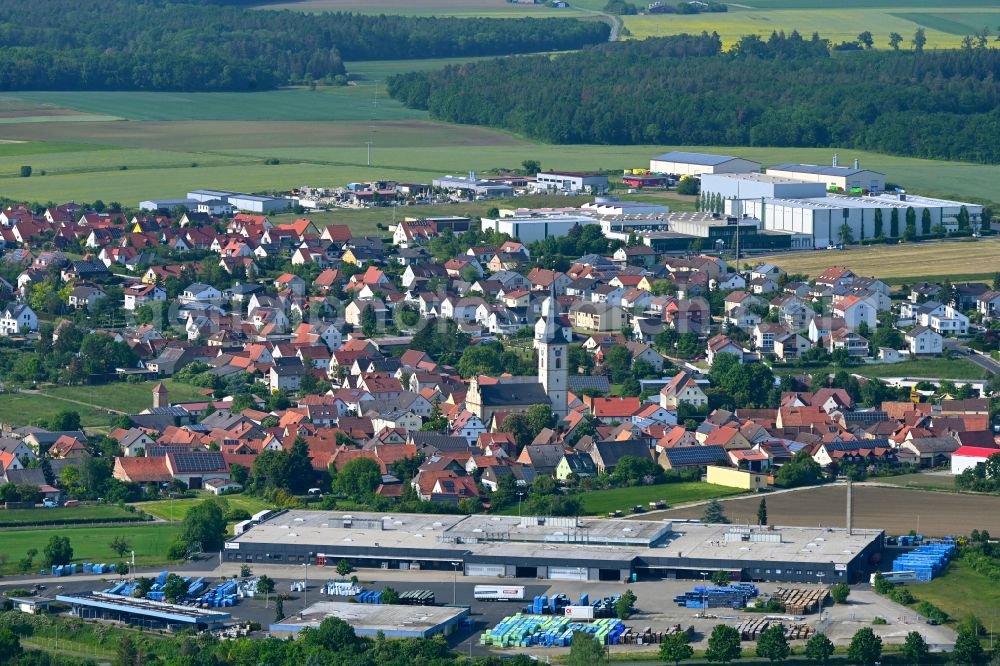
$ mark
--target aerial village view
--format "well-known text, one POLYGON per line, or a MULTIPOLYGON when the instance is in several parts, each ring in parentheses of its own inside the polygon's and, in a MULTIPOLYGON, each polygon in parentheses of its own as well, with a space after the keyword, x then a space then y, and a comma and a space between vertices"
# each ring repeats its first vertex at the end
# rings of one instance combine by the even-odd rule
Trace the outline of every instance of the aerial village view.
POLYGON ((448 666, 763 663, 814 664, 1000 664, 1000 320, 1000 36, 1000 5, 990 0, 897 0, 634 3, 627 0, 0 0, 0 568, 0 666, 448 666))

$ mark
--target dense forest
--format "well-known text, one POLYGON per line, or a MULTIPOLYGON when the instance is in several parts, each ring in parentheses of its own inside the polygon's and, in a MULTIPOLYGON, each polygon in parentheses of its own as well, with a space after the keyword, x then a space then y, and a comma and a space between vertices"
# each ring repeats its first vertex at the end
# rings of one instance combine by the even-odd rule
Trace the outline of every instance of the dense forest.
POLYGON ((870 50, 831 54, 830 43, 814 34, 810 40, 795 33, 769 38, 745 37, 728 52, 722 52, 718 35, 680 36, 604 44, 554 58, 538 57, 483 61, 432 72, 399 75, 389 80, 390 94, 412 107, 428 109, 436 119, 504 128, 551 143, 634 144, 827 147, 842 146, 908 156, 1000 163, 1000 49, 982 48, 930 52, 870 50))
POLYGON ((42 2, 0 0, 0 90, 52 89, 67 90, 176 90, 199 91, 267 89, 290 83, 329 80, 345 74, 344 61, 497 55, 571 49, 607 40, 610 28, 603 23, 563 19, 461 19, 327 13, 308 16, 298 12, 258 10, 204 3, 195 4, 157 0, 46 0, 42 2))

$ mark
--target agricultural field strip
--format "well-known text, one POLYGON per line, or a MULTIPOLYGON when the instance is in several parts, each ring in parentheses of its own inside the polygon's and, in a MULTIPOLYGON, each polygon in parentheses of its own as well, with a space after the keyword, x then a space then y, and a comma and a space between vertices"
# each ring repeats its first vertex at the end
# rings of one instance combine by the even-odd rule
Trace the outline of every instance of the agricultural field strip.
POLYGON ((928 39, 927 48, 959 47, 963 36, 985 27, 995 30, 1000 14, 995 5, 975 0, 963 0, 943 11, 941 3, 929 3, 917 0, 882 1, 873 6, 860 0, 845 5, 792 0, 788 2, 751 2, 730 5, 730 11, 722 14, 707 13, 692 15, 648 15, 623 17, 627 28, 637 38, 684 33, 698 33, 703 30, 718 32, 727 47, 746 34, 769 35, 772 31, 799 32, 807 36, 815 31, 835 42, 854 40, 859 33, 866 30, 873 33, 877 48, 888 48, 888 34, 896 31, 904 37, 904 49, 909 47, 908 41, 918 27, 924 27, 928 39))
POLYGON ((905 278, 922 279, 933 276, 951 276, 974 267, 985 276, 1000 270, 1000 239, 985 239, 974 242, 963 241, 937 242, 891 246, 873 246, 863 249, 828 252, 809 252, 755 257, 753 261, 774 263, 790 273, 803 273, 813 278, 832 265, 843 266, 866 275, 874 272, 876 278, 905 278))

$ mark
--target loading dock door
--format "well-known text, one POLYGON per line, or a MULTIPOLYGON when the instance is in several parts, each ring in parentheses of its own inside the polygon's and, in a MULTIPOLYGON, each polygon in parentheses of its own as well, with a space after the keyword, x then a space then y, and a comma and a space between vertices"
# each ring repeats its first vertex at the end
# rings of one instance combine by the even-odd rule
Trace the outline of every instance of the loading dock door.
POLYGON ((569 580, 586 581, 588 578, 588 569, 584 567, 548 567, 548 578, 555 580, 569 580))
POLYGON ((465 574, 469 576, 490 576, 497 577, 505 575, 505 565, 466 564, 465 570, 465 574))

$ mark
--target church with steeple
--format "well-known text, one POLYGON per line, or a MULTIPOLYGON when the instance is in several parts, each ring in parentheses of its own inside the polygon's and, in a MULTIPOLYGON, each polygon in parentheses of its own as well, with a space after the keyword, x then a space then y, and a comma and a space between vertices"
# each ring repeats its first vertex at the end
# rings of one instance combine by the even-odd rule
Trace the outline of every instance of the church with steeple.
POLYGON ((556 296, 554 290, 550 288, 550 293, 543 303, 542 316, 535 324, 535 346, 538 351, 538 378, 551 403, 557 422, 566 417, 568 410, 568 361, 567 357, 568 343, 564 336, 562 326, 559 320, 556 296))
POLYGON ((466 408, 488 424, 494 413, 525 412, 534 405, 544 403, 547 399, 558 422, 565 418, 568 412, 568 346, 559 317, 555 292, 551 289, 549 295, 543 302, 542 315, 535 325, 534 345, 538 352, 538 377, 519 377, 507 376, 499 377, 489 383, 481 383, 475 377, 471 380, 466 398, 466 408))

